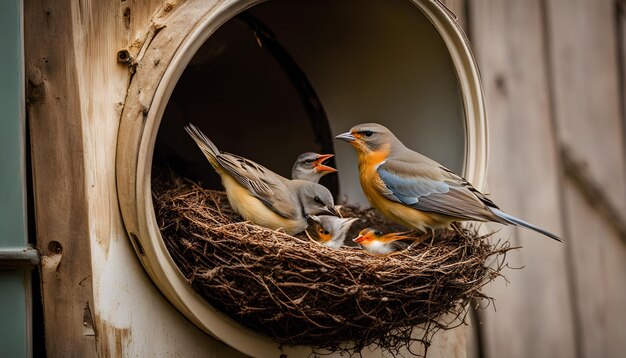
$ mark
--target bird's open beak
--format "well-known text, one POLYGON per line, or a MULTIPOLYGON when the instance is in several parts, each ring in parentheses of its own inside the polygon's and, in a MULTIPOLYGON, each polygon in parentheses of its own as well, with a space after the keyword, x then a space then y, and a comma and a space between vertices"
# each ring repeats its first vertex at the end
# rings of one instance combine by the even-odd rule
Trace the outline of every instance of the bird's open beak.
POLYGON ((353 239, 353 242, 358 243, 360 243, 365 240, 365 237, 362 235, 359 236, 353 239))
POLYGON ((350 143, 356 140, 356 138, 349 132, 347 132, 336 136, 335 139, 339 139, 350 143))
POLYGON ((325 161, 333 157, 335 155, 331 154, 320 154, 314 162, 315 165, 315 169, 319 172, 328 172, 332 173, 333 172, 337 172, 337 170, 336 169, 326 165, 322 164, 325 161))

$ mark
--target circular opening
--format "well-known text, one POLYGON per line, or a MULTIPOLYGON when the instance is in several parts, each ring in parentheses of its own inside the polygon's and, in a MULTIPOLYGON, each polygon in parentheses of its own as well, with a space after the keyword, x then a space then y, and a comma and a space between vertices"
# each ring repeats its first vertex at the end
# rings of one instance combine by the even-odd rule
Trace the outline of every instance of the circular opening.
MULTIPOLYGON (((168 166, 183 176, 202 181, 209 187, 220 188, 219 179, 182 128, 188 121, 197 124, 222 150, 245 156, 287 177, 297 155, 303 151, 334 152, 339 173, 328 175, 325 184, 349 202, 366 203, 358 183, 355 154, 347 144, 333 143, 332 136, 362 122, 378 122, 388 127, 408 146, 463 174, 479 188, 483 185, 486 159, 486 130, 481 91, 476 66, 463 36, 456 25, 435 2, 414 0, 342 1, 322 0, 310 1, 276 0, 263 2, 243 0, 211 7, 198 0, 183 3, 163 20, 169 24, 159 32, 138 62, 122 117, 118 150, 118 190, 125 224, 141 262, 160 289, 177 308, 202 329, 244 353, 257 356, 275 355, 279 347, 267 338, 241 327, 211 307, 189 287, 169 256, 160 236, 151 199, 151 167, 168 166), (268 36, 278 44, 279 52, 262 45, 268 36), (315 97, 297 84, 307 82, 315 97), (311 113, 311 103, 316 103, 319 108, 311 113)), ((304 353, 307 348, 285 348, 292 354, 304 353)))
POLYGON ((356 123, 377 122, 390 128, 407 145, 458 172, 462 172, 467 148, 463 100, 453 61, 441 36, 426 16, 408 0, 366 2, 365 7, 362 1, 288 1, 274 0, 254 6, 228 21, 206 40, 193 57, 175 86, 164 113, 155 148, 155 158, 159 164, 166 162, 185 176, 205 182, 207 186, 220 189, 219 179, 201 153, 182 129, 188 121, 197 125, 223 150, 254 160, 287 177, 298 154, 308 151, 335 153, 339 174, 325 177, 323 183, 337 194, 337 177, 341 195, 349 200, 366 204, 355 176, 356 164, 353 149, 342 143, 333 144, 332 135, 346 131, 356 123), (325 117, 321 118, 307 113, 308 97, 298 85, 301 80, 309 83, 325 117), (272 46, 262 46, 266 38, 272 38, 272 46))

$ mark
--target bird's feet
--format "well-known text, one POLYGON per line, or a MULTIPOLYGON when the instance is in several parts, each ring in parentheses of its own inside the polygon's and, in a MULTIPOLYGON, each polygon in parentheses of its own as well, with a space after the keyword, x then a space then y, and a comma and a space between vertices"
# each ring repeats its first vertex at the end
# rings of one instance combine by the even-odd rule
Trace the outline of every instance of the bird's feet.
POLYGON ((464 232, 463 231, 460 223, 458 222, 452 222, 450 225, 450 226, 456 233, 458 235, 462 237, 467 238, 467 234, 464 232))
POLYGON ((421 233, 421 235, 417 236, 416 234, 416 239, 407 247, 407 251, 408 250, 412 249, 421 243, 429 239, 430 239, 430 244, 431 246, 435 237, 435 234, 433 229, 428 229, 424 232, 416 231, 413 232, 416 233, 421 233))

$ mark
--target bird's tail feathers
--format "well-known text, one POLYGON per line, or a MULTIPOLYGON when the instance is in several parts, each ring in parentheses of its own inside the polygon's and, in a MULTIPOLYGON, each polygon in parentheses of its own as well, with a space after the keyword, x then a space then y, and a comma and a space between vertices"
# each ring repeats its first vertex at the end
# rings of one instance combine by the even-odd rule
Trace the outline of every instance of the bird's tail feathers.
POLYGON ((488 207, 494 214, 508 223, 517 226, 521 226, 533 230, 546 236, 552 239, 560 242, 564 242, 564 240, 556 235, 520 219, 512 216, 498 209, 492 207, 488 207))
POLYGON ((192 124, 190 122, 185 128, 186 132, 189 134, 212 164, 216 161, 216 157, 221 153, 216 146, 208 138, 202 131, 192 124))

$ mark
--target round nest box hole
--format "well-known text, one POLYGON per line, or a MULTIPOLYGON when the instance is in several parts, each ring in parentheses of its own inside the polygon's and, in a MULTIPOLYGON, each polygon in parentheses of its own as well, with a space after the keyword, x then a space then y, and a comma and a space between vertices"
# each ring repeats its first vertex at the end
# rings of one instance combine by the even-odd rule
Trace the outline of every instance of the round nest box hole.
MULTIPOLYGON (((177 213, 197 221, 210 220, 203 214, 222 198, 206 189, 221 189, 220 180, 182 128, 189 121, 200 127, 222 150, 244 156, 288 177, 296 156, 305 151, 335 154, 334 164, 340 173, 327 175, 322 181, 340 201, 362 206, 367 204, 358 183, 355 154, 348 145, 333 142, 333 135, 345 131, 358 122, 378 122, 390 128, 408 146, 431 157, 464 176, 480 190, 484 183, 486 163, 486 121, 478 72, 466 40, 456 24, 437 2, 422 0, 334 1, 330 0, 298 1, 273 0, 264 2, 248 0, 211 4, 198 0, 182 2, 158 20, 166 26, 151 32, 144 49, 134 59, 136 63, 120 125, 117 162, 118 190, 124 223, 142 264, 167 298, 197 326, 248 355, 273 356, 278 352, 294 355, 308 354, 311 345, 333 348, 319 340, 280 336, 264 328, 263 321, 247 318, 237 323, 218 310, 237 320, 240 313, 199 286, 216 284, 199 281, 218 266, 192 266, 204 262, 199 252, 203 235, 218 246, 215 226, 202 234, 201 227, 175 217, 177 213), (158 173, 170 172, 203 184, 204 189, 188 184, 175 188, 179 180, 156 183, 158 173), (184 190, 196 200, 174 210, 178 190, 184 190), (175 222, 187 231, 171 231, 175 222), (295 348, 284 347, 281 343, 298 344, 295 348)), ((462 241, 476 234, 467 232, 448 242, 464 249, 460 256, 445 253, 451 262, 474 255, 482 264, 492 249, 477 241, 462 241)), ((227 206, 217 205, 225 211, 215 219, 219 225, 238 225, 237 236, 247 229, 271 237, 252 250, 265 250, 282 235, 235 222, 227 206)), ((321 267, 341 255, 300 238, 285 241, 288 250, 313 251, 323 256, 321 267)), ((380 258, 363 256, 350 250, 345 263, 367 271, 380 268, 380 258)), ((441 313, 450 312, 450 307, 478 294, 478 286, 459 288, 457 298, 438 308, 441 313)), ((405 330, 415 324, 432 322, 432 317, 419 316, 397 328, 405 330)), ((489 270, 475 262, 474 279, 484 278, 489 270)), ((427 252, 452 249, 448 244, 434 244, 427 252)), ((354 343, 357 348, 375 341, 368 333, 366 339, 354 343)), ((411 253, 388 261, 404 257, 413 261, 411 253)), ((245 292, 236 284, 233 289, 245 292)))

